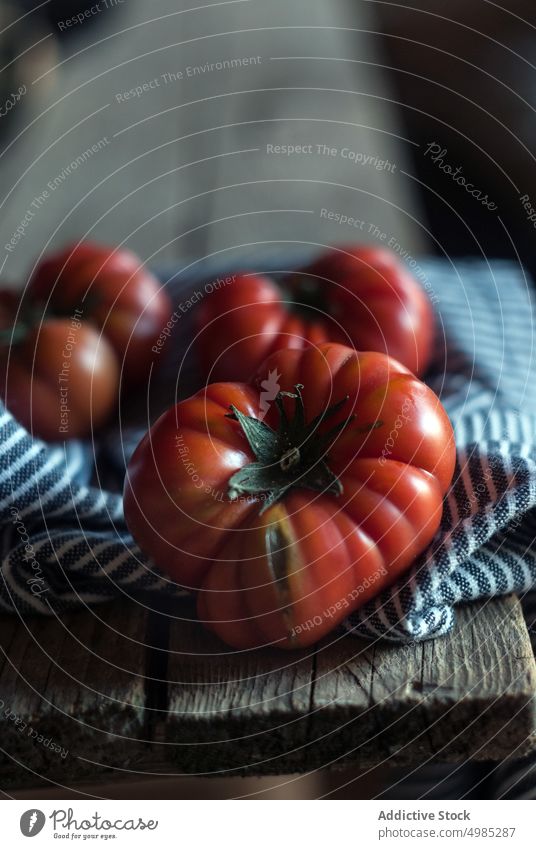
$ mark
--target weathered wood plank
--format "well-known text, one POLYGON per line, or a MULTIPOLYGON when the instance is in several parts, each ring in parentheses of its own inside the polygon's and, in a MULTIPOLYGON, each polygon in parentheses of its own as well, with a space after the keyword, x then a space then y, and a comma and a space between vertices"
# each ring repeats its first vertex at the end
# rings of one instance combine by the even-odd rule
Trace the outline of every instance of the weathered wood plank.
POLYGON ((219 774, 223 771, 248 771, 256 774, 290 772, 301 765, 301 748, 306 742, 314 651, 290 653, 273 650, 258 652, 234 652, 196 623, 175 623, 171 626, 168 673, 168 712, 160 730, 163 747, 182 773, 219 774))
POLYGON ((182 770, 196 773, 230 770, 255 773, 312 769, 351 762, 364 767, 385 763, 394 764, 421 763, 431 758, 447 761, 461 761, 468 757, 496 759, 524 752, 532 745, 531 736, 535 730, 534 697, 536 690, 536 668, 519 602, 512 597, 460 608, 456 629, 447 638, 400 647, 383 643, 372 644, 352 638, 331 639, 319 646, 314 656, 259 652, 234 654, 195 625, 171 627, 169 713, 164 739, 177 744, 172 755, 182 770))
POLYGON ((520 754, 530 746, 535 727, 534 698, 536 691, 536 667, 519 602, 514 596, 459 608, 456 629, 445 638, 397 648, 383 644, 370 645, 343 640, 328 648, 320 647, 312 702, 311 737, 308 760, 319 765, 334 759, 351 760, 364 765, 377 764, 384 759, 397 764, 416 764, 433 757, 443 761, 460 761, 472 757, 479 759, 501 759, 513 753, 520 754))
POLYGON ((0 773, 3 782, 35 783, 40 777, 55 781, 96 774, 101 768, 98 764, 116 764, 125 767, 146 755, 146 747, 141 741, 144 736, 144 722, 147 613, 142 607, 127 603, 99 606, 86 612, 69 614, 57 619, 30 617, 23 621, 8 616, 0 620, 0 657, 4 660, 0 675, 0 719, 4 754, 0 753, 0 773))
MULTIPOLYGON (((461 611, 460 622, 464 636, 462 650, 452 641, 426 644, 423 666, 423 685, 430 701, 438 703, 430 730, 432 748, 445 760, 456 760, 468 755, 479 760, 507 758, 513 752, 520 755, 535 733, 535 709, 536 677, 534 655, 518 598, 512 596, 497 602, 484 604, 480 609, 466 608, 461 611), (443 710, 438 698, 434 694, 434 687, 444 688, 443 710)), ((424 705, 428 713, 428 699, 424 705)))
POLYGON ((103 606, 57 620, 0 618, 0 718, 2 733, 0 775, 4 789, 47 782, 88 781, 106 773, 117 778, 196 775, 278 774, 346 764, 362 767, 422 763, 430 759, 459 762, 470 757, 495 760, 526 751, 534 743, 536 667, 518 600, 512 597, 460 608, 455 631, 443 639, 401 647, 379 643, 372 645, 350 637, 332 638, 309 652, 232 652, 195 622, 147 613, 143 607, 125 603, 103 606))

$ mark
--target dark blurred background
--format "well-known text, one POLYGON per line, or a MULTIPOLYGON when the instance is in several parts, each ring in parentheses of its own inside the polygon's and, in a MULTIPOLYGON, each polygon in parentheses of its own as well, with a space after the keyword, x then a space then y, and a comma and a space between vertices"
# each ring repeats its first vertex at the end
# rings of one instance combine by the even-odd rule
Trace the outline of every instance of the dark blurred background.
POLYGON ((535 8, 529 0, 511 0, 506 10, 488 0, 415 0, 411 6, 376 0, 307 0, 214 4, 164 0, 103 0, 99 3, 11 0, 0 7, 2 73, 0 104, 5 106, 18 90, 26 91, 0 118, 1 244, 5 244, 21 222, 29 205, 56 179, 57 187, 36 211, 17 247, 7 257, 4 275, 20 283, 41 251, 86 234, 110 242, 126 242, 152 263, 175 262, 220 250, 245 252, 239 245, 265 239, 308 240, 321 243, 369 240, 371 223, 397 240, 408 254, 516 256, 534 270, 534 226, 520 198, 536 205, 534 154, 535 8), (267 156, 266 144, 313 143, 349 149, 396 164, 392 171, 355 163, 339 155, 267 156), (367 227, 360 231, 320 219, 319 207, 364 218, 367 227), (457 170, 480 194, 472 196, 441 165, 457 170), (89 146, 101 142, 101 149, 77 167, 69 167, 89 146), (206 69, 212 64, 235 57, 240 61, 233 69, 206 69), (262 212, 278 208, 315 211, 275 215, 262 212), (443 156, 425 155, 431 143, 443 156), (137 86, 143 93, 121 96, 137 86))

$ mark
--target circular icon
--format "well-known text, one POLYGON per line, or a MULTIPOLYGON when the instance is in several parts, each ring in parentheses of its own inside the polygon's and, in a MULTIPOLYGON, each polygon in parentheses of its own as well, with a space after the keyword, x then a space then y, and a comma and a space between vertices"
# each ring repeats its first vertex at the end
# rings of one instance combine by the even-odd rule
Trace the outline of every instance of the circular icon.
POLYGON ((44 827, 46 819, 45 814, 41 811, 37 809, 30 809, 23 813, 20 819, 20 828, 23 835, 27 837, 32 837, 38 834, 44 827))

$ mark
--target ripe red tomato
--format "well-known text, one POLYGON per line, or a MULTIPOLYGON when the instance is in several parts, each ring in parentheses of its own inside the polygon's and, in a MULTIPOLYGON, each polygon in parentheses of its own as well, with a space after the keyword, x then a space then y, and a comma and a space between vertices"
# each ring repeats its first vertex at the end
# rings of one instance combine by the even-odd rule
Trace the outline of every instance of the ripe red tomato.
POLYGON ((34 300, 46 304, 47 310, 58 316, 71 316, 75 309, 82 310, 83 321, 91 321, 102 331, 115 350, 122 367, 122 380, 127 383, 138 382, 146 376, 152 359, 151 349, 171 314, 172 309, 170 299, 154 275, 149 272, 134 253, 125 249, 115 249, 87 242, 83 242, 47 257, 38 264, 29 284, 29 293, 34 300))
POLYGON ((277 351, 261 367, 252 383, 214 383, 164 414, 141 441, 129 466, 125 488, 124 513, 133 536, 156 565, 180 584, 198 592, 198 616, 228 644, 238 649, 273 644, 286 648, 310 645, 404 572, 430 542, 440 523, 443 496, 453 476, 455 451, 452 428, 438 397, 402 365, 382 353, 360 353, 339 344, 324 344, 317 348, 277 351))
POLYGON ((433 344, 434 318, 430 301, 418 283, 392 252, 384 248, 356 246, 331 250, 303 271, 289 277, 278 284, 262 275, 237 275, 232 283, 207 295, 198 309, 198 346, 202 363, 210 380, 247 380, 267 356, 281 348, 299 349, 332 341, 351 346, 358 350, 368 350, 389 353, 415 374, 422 374, 429 363, 433 344))
POLYGON ((108 341, 91 325, 82 322, 75 316, 70 319, 48 318, 29 326, 14 323, 18 299, 11 292, 0 292, 0 394, 12 414, 34 435, 49 441, 87 436, 92 430, 105 422, 117 403, 119 382, 119 367, 116 355, 108 341))

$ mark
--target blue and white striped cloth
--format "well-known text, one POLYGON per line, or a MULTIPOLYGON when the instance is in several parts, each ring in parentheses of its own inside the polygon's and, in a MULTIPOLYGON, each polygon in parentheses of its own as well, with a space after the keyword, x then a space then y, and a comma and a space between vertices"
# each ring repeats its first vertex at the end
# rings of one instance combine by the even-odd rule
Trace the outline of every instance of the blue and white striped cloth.
MULTIPOLYGON (((530 282, 520 267, 508 262, 458 261, 422 261, 421 280, 435 296, 438 328, 435 362, 426 379, 442 399, 457 433, 458 463, 452 488, 447 497, 441 529, 429 549, 402 580, 351 616, 344 625, 349 631, 370 638, 380 636, 397 641, 421 640, 446 633, 453 626, 455 606, 461 602, 514 591, 523 594, 536 584, 536 557, 531 548, 536 532, 536 378, 533 352, 535 312, 530 282)), ((34 440, 2 409, 0 416, 0 518, 2 525, 2 579, 0 587, 0 610, 47 614, 148 591, 183 596, 183 591, 157 572, 144 558, 125 527, 120 494, 125 462, 143 430, 105 433, 97 444, 70 443, 51 447, 34 440)), ((198 265, 164 280, 178 303, 215 276, 213 267, 198 265)), ((187 312, 177 335, 183 348, 167 347, 163 382, 175 389, 177 367, 191 333, 191 317, 187 312)), ((257 262, 256 270, 276 270, 274 261, 257 262)))

